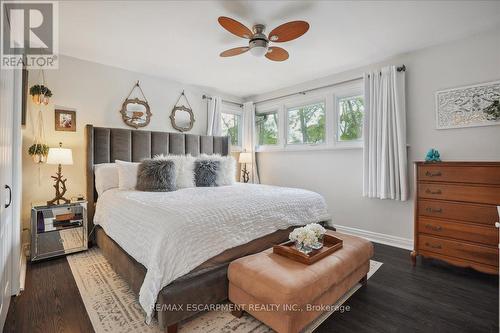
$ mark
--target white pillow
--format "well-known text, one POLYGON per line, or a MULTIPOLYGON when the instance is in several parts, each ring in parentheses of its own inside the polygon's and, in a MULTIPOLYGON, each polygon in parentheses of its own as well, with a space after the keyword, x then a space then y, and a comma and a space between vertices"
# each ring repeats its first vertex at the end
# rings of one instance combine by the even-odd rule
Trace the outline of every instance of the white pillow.
POLYGON ((134 190, 136 186, 137 181, 137 177, 139 162, 128 162, 124 161, 116 160, 116 164, 118 168, 119 184, 118 188, 121 190, 134 190))
POLYGON ((222 156, 218 154, 209 155, 205 154, 201 154, 198 159, 202 159, 214 161, 218 161, 220 166, 220 167, 216 174, 216 185, 219 186, 233 185, 235 183, 236 171, 236 163, 235 159, 231 156, 222 156))
POLYGON ((119 187, 119 179, 118 168, 115 163, 104 163, 102 164, 98 164, 94 166, 95 183, 95 187, 97 192, 99 196, 106 191, 110 189, 119 187))
POLYGON ((173 161, 175 166, 176 178, 176 189, 186 188, 190 188, 195 187, 194 166, 195 158, 190 155, 165 155, 156 155, 153 159, 169 160, 173 161))

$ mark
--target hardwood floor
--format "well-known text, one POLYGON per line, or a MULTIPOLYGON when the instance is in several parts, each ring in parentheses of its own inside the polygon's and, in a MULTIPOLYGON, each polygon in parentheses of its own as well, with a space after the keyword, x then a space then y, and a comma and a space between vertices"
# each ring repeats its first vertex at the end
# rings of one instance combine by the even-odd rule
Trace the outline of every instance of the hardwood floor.
MULTIPOLYGON (((345 304, 350 306, 350 312, 336 313, 318 328, 316 332, 433 332, 437 333, 450 332, 498 332, 498 277, 479 273, 471 270, 457 268, 432 260, 425 260, 414 268, 410 264, 409 251, 378 244, 375 244, 375 260, 385 263, 368 282, 367 286, 357 291, 345 304)), ((66 259, 62 258, 27 266, 26 290, 19 296, 12 299, 4 330, 4 332, 42 332, 46 333, 59 332, 93 332, 93 328, 86 312, 66 259)))
POLYGON ((68 263, 65 257, 32 264, 28 264, 26 277, 25 288, 21 295, 12 298, 3 332, 14 333, 63 333, 79 333, 94 332, 68 263))

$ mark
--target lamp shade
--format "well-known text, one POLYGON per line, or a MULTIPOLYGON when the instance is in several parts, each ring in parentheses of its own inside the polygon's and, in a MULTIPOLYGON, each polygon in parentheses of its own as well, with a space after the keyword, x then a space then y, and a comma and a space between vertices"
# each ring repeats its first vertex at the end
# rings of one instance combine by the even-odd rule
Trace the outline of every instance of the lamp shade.
POLYGON ((73 164, 72 151, 71 149, 65 148, 50 148, 48 154, 47 160, 46 164, 52 164, 71 165, 73 164))
POLYGON ((247 152, 241 152, 239 156, 239 163, 243 164, 247 164, 252 163, 252 158, 251 153, 247 152))

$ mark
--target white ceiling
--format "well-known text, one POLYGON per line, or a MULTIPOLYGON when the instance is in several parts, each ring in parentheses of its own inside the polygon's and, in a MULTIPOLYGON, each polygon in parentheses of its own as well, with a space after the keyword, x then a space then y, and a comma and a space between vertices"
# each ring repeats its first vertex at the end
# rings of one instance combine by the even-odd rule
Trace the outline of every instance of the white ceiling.
POLYGON ((500 26, 500 1, 250 1, 69 1, 60 3, 60 50, 62 54, 143 73, 164 77, 185 83, 209 87, 240 97, 263 93, 378 61, 402 53, 455 39, 500 26), (268 27, 267 32, 280 24, 293 20, 307 20, 311 29, 301 38, 278 45, 290 51, 290 59, 282 63, 271 62, 265 58, 257 58, 248 53, 231 58, 219 58, 219 52, 238 46, 246 46, 246 42, 224 30, 217 22, 218 16, 230 16, 251 27, 254 23, 263 23, 268 27))

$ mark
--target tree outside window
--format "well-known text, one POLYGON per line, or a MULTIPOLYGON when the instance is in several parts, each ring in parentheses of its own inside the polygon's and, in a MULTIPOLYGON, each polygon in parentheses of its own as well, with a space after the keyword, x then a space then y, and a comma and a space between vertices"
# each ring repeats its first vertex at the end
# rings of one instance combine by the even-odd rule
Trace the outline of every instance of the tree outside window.
POLYGON ((287 142, 290 144, 313 144, 324 143, 326 140, 325 123, 326 119, 325 102, 317 103, 294 108, 288 109, 288 138, 287 142))
POLYGON ((364 98, 361 96, 350 97, 342 98, 338 100, 338 135, 339 141, 343 141, 360 140, 362 137, 364 107, 364 98))
POLYGON ((240 138, 241 140, 241 116, 239 115, 226 113, 222 113, 221 116, 222 125, 221 128, 223 136, 229 136, 231 140, 231 145, 233 146, 240 147, 241 145, 240 138))
POLYGON ((278 144, 278 112, 271 112, 273 113, 256 114, 256 130, 258 138, 258 146, 267 145, 274 145, 278 144))

